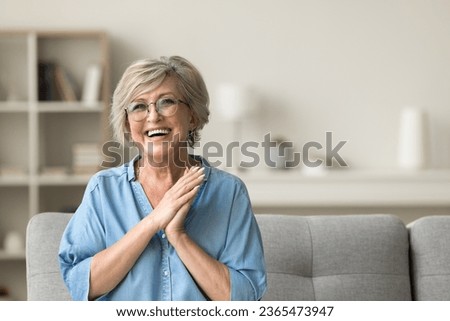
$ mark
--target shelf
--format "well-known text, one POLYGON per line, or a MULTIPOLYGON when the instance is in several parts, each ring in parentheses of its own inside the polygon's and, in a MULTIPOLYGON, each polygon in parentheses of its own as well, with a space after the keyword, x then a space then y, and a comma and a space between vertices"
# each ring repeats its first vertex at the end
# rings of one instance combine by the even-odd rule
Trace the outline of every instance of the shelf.
POLYGON ((436 182, 437 181, 450 181, 450 169, 413 171, 391 170, 353 170, 349 169, 337 170, 326 170, 314 173, 312 172, 293 169, 288 170, 254 169, 235 173, 245 181, 263 181, 304 182, 319 182, 364 181, 382 181, 380 182, 397 181, 412 182, 417 181, 421 182, 428 181, 436 182))
POLYGON ((25 260, 26 256, 25 251, 24 251, 20 253, 8 253, 8 252, 4 250, 0 250, 0 261, 4 261, 21 260, 25 260))
POLYGON ((104 103, 100 102, 93 105, 87 105, 81 102, 71 102, 56 101, 52 102, 38 102, 38 112, 43 113, 66 113, 64 112, 73 113, 91 113, 89 112, 95 113, 99 113, 103 112, 104 108, 104 103))
POLYGON ((238 174, 246 184, 254 207, 277 207, 281 208, 298 207, 374 207, 381 206, 404 207, 450 207, 450 198, 448 194, 450 190, 450 170, 433 170, 413 173, 409 172, 395 172, 344 171, 332 171, 315 176, 305 175, 300 171, 296 172, 263 172, 251 172, 238 174))
POLYGON ((92 175, 71 175, 66 175, 42 175, 38 177, 38 184, 44 186, 82 186, 87 184, 92 175))
POLYGON ((1 176, 0 174, 0 187, 5 186, 28 186, 29 182, 29 177, 27 176, 1 176))
MULTIPOLYGON (((0 115, 0 246, 2 246, 1 237, 8 231, 16 231, 24 235, 30 218, 40 212, 55 211, 73 211, 80 203, 87 184, 92 175, 66 175, 56 176, 59 167, 69 169, 73 167, 74 161, 73 146, 80 143, 101 146, 108 140, 110 135, 107 129, 107 119, 104 114, 107 110, 111 96, 110 83, 109 42, 105 33, 98 30, 24 30, 16 31, 0 30, 0 37, 0 115), (102 71, 97 95, 91 98, 94 103, 83 103, 87 99, 84 93, 88 72, 93 65, 100 66, 102 71), (41 169, 46 169, 45 175, 41 175, 41 169)), ((21 300, 26 299, 25 253, 13 254, 0 250, 0 275, 3 283, 9 287, 14 297, 21 300)))
POLYGON ((4 101, 0 102, 0 113, 6 112, 8 113, 23 112, 27 112, 29 107, 28 102, 20 102, 22 101, 16 102, 15 102, 4 101))

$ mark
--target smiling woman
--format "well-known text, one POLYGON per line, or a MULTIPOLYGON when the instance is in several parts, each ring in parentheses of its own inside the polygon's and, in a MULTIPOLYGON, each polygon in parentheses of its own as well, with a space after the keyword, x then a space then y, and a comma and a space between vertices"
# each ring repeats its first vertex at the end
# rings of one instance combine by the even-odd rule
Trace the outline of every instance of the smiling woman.
POLYGON ((174 78, 173 85, 174 83, 176 88, 169 88, 176 91, 183 98, 171 96, 165 98, 172 98, 177 101, 172 112, 176 112, 180 103, 189 107, 195 120, 196 124, 188 138, 189 144, 192 145, 201 138, 199 132, 208 122, 209 118, 209 97, 207 89, 202 77, 198 70, 188 61, 184 58, 175 56, 169 58, 163 57, 159 60, 146 59, 137 61, 127 68, 114 93, 111 120, 115 136, 118 141, 122 141, 126 140, 124 133, 129 130, 126 120, 126 115, 123 111, 133 107, 143 108, 150 113, 150 104, 153 104, 160 115, 167 116, 172 116, 163 109, 168 109, 160 105, 165 101, 155 101, 151 102, 141 98, 146 98, 141 96, 153 91, 169 78, 174 78), (139 103, 145 103, 141 106, 139 103), (145 105, 149 105, 146 109, 145 105))
POLYGON ((204 82, 199 72, 190 62, 180 57, 163 58, 159 60, 140 60, 128 67, 114 92, 111 114, 111 122, 116 138, 120 141, 128 137, 139 147, 140 154, 128 163, 116 168, 101 171, 90 180, 82 202, 66 228, 60 246, 59 258, 63 278, 73 298, 79 300, 260 300, 266 290, 266 272, 261 237, 245 185, 239 178, 210 166, 204 158, 188 154, 188 147, 200 139, 199 132, 209 120, 209 96, 204 82))
POLYGON ((189 137, 189 133, 195 131, 198 121, 188 104, 177 98, 181 96, 177 86, 178 80, 174 76, 168 75, 158 87, 151 91, 139 94, 129 105, 126 110, 127 116, 127 128, 130 132, 130 136, 134 143, 140 148, 142 156, 141 165, 149 162, 152 166, 167 167, 175 166, 182 169, 190 162, 185 143, 189 137), (180 104, 184 107, 179 108, 180 104), (154 104, 155 108, 151 108, 154 104))

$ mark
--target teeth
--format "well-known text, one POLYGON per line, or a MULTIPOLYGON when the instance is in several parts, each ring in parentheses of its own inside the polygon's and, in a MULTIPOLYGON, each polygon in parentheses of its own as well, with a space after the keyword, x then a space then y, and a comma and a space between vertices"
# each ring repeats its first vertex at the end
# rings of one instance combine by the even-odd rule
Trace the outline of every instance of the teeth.
POLYGON ((167 129, 156 129, 154 130, 148 131, 147 135, 149 136, 147 137, 151 137, 157 135, 165 135, 169 133, 171 131, 167 129))

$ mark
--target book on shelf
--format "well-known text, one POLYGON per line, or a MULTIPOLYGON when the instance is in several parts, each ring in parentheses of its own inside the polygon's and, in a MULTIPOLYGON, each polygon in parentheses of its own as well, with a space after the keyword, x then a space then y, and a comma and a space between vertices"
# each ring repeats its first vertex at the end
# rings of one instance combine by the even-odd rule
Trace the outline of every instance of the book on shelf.
POLYGON ((69 72, 64 67, 53 61, 39 61, 38 68, 38 76, 39 98, 40 101, 55 101, 59 100, 64 101, 77 101, 76 86, 75 82, 69 72))
POLYGON ((72 170, 73 174, 77 175, 81 175, 92 174, 98 171, 102 162, 102 158, 98 144, 94 143, 77 143, 72 146, 72 161, 73 159, 72 170))
POLYGON ((57 65, 55 69, 55 77, 56 87, 61 100, 66 101, 77 101, 77 97, 76 95, 74 82, 72 78, 65 69, 61 65, 57 65))
POLYGON ((53 101, 58 100, 55 78, 54 76, 56 63, 52 61, 39 61, 38 66, 38 88, 39 92, 38 95, 39 101, 53 101))

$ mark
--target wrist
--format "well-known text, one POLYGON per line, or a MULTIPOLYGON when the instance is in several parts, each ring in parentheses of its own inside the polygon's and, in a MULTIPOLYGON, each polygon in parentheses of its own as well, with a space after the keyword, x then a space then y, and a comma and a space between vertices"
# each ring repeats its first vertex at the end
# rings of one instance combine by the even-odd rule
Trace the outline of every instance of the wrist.
POLYGON ((153 230, 156 232, 165 228, 165 226, 163 226, 162 222, 158 217, 157 215, 149 215, 145 217, 146 222, 147 220, 147 225, 149 229, 153 230))
POLYGON ((170 231, 165 231, 165 233, 169 242, 170 242, 172 246, 176 248, 180 243, 182 243, 185 238, 188 237, 184 229, 178 229, 180 230, 170 231))

